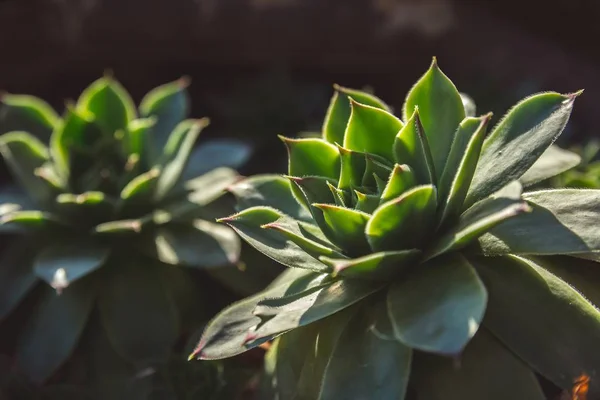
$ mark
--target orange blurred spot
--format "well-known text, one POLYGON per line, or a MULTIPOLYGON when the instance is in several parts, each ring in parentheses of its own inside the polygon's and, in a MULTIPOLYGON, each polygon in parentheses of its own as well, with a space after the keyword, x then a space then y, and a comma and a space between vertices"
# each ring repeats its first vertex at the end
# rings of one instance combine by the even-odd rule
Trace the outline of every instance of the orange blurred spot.
POLYGON ((587 400, 587 395, 589 388, 590 376, 583 374, 575 379, 574 383, 572 396, 571 400, 587 400))

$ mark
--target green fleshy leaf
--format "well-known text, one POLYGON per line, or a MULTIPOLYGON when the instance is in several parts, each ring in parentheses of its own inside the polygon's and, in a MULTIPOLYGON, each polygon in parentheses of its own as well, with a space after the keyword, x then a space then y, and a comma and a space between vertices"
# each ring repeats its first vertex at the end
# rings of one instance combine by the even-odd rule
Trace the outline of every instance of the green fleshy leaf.
MULTIPOLYGON (((314 203, 325 204, 334 204, 335 202, 333 195, 329 189, 328 183, 332 184, 333 182, 323 177, 305 177, 301 178, 293 177, 288 177, 292 184, 292 192, 297 201, 309 210, 312 216, 311 222, 315 222, 321 229, 329 230, 329 226, 325 220, 321 210, 313 206, 314 203)), ((333 232, 322 232, 331 240, 333 232)))
POLYGON ((525 173, 519 180, 524 186, 529 186, 567 171, 575 167, 581 163, 581 157, 575 153, 561 148, 555 145, 551 145, 529 169, 525 173))
POLYGON ((0 259, 0 321, 9 315, 31 290, 38 281, 33 271, 32 263, 37 254, 35 240, 25 237, 11 242, 8 248, 4 250, 0 259))
POLYGON ((139 107, 139 110, 142 117, 156 117, 156 123, 151 130, 151 134, 145 142, 145 151, 151 164, 157 161, 160 157, 165 147, 172 132, 178 124, 186 118, 189 112, 189 99, 187 93, 187 89, 190 80, 184 77, 176 81, 162 85, 150 91, 142 100, 139 107))
MULTIPOLYGON (((8 186, 8 185, 0 189, 0 220, 4 216, 12 212, 19 211, 31 210, 35 208, 35 206, 32 202, 31 198, 24 193, 20 188, 13 186, 8 186)), ((9 224, 7 225, 0 225, 0 233, 14 233, 22 231, 18 226, 9 224)))
POLYGON ((332 184, 328 182, 327 183, 327 184, 334 198, 335 205, 341 207, 347 207, 346 204, 349 199, 345 198, 348 197, 346 192, 342 190, 337 188, 332 184))
POLYGON ((409 268, 413 266, 421 254, 421 250, 414 249, 410 250, 382 252, 369 254, 369 255, 353 259, 337 258, 332 258, 329 256, 323 256, 319 259, 326 264, 331 266, 334 274, 347 278, 354 278, 374 280, 386 280, 405 271, 409 268))
POLYGON ((151 243, 144 244, 144 248, 148 254, 167 264, 206 268, 211 268, 234 264, 238 261, 241 249, 241 244, 234 231, 225 226, 202 220, 197 219, 184 224, 168 224, 157 229, 151 236, 151 243))
POLYGON ((187 164, 182 175, 182 180, 188 180, 210 172, 216 168, 225 167, 236 169, 240 168, 250 159, 253 149, 252 145, 243 141, 229 138, 225 139, 216 139, 210 140, 201 144, 192 151, 187 164))
POLYGON ((103 286, 103 290, 99 293, 98 306, 102 323, 114 348, 122 357, 133 362, 158 362, 165 361, 170 352, 173 345, 179 334, 179 322, 175 311, 173 302, 164 286, 164 274, 160 271, 165 266, 132 257, 114 257, 105 268, 112 272, 103 286))
POLYGON ((141 232, 142 228, 146 221, 142 219, 128 219, 126 220, 117 220, 99 224, 94 227, 93 232, 100 235, 136 235, 141 232))
POLYGON ((40 251, 35 260, 33 267, 36 275, 48 283, 59 295, 68 287, 78 280, 90 274, 101 267, 106 261, 109 254, 109 248, 89 240, 75 240, 72 242, 51 244, 40 251))
POLYGON ((382 204, 399 196, 416 185, 416 180, 413 172, 408 165, 403 165, 395 164, 394 168, 381 195, 380 204, 382 204))
POLYGON ((72 219, 78 220, 82 218, 98 223, 109 218, 112 214, 117 203, 117 201, 109 197, 102 192, 91 191, 79 194, 63 193, 56 197, 56 204, 58 211, 61 215, 65 215, 72 219))
POLYGON ((254 315, 253 311, 258 303, 265 298, 289 295, 303 291, 313 286, 320 285, 327 275, 299 269, 290 269, 274 282, 264 291, 253 296, 239 301, 222 310, 207 326, 198 345, 190 357, 206 360, 220 359, 234 356, 246 351, 250 348, 245 346, 248 330, 260 323, 260 318, 254 315))
POLYGON ((487 292, 474 269, 466 259, 459 255, 452 257, 437 258, 422 265, 404 280, 393 283, 388 292, 388 310, 396 338, 407 346, 424 351, 448 355, 455 355, 460 353, 477 331, 486 309, 487 292))
POLYGON ((121 207, 127 204, 138 203, 146 203, 151 200, 155 192, 161 172, 159 168, 152 168, 151 170, 139 175, 130 181, 122 190, 120 194, 121 203, 121 207))
POLYGON ((491 114, 485 116, 477 119, 478 124, 475 130, 468 119, 462 122, 457 131, 439 186, 440 190, 439 194, 439 198, 444 200, 443 208, 440 215, 440 221, 443 223, 446 219, 458 216, 463 210, 463 204, 473 177, 480 154, 486 132, 486 128, 490 118, 491 114))
POLYGON ((560 134, 568 120, 577 94, 566 95, 550 92, 532 96, 518 103, 501 121, 493 130, 485 141, 466 201, 467 206, 499 189, 508 183, 521 177, 533 165, 560 134))
POLYGON ((461 99, 465 110, 465 114, 466 118, 473 117, 475 117, 476 113, 476 105, 474 101, 471 97, 464 93, 460 93, 461 99))
POLYGON ((348 189, 354 187, 358 187, 362 185, 362 181, 366 168, 366 154, 362 152, 357 152, 338 146, 338 151, 340 155, 341 166, 341 170, 338 185, 339 189, 348 189))
POLYGON ((361 104, 379 108, 383 110, 390 111, 389 107, 380 99, 368 93, 339 86, 334 84, 335 93, 331 101, 322 129, 324 139, 333 144, 337 143, 341 145, 344 141, 344 136, 351 113, 350 97, 361 104))
POLYGON ((351 100, 351 113, 344 137, 343 146, 348 149, 363 152, 375 154, 390 160, 394 159, 392 151, 395 137, 404 126, 402 121, 387 111, 351 100))
POLYGON ((376 195, 365 194, 361 192, 355 190, 354 193, 356 197, 356 203, 355 208, 360 211, 371 214, 377 209, 380 204, 380 196, 376 195))
POLYGON ((366 237, 373 251, 401 250, 405 249, 418 248, 425 236, 430 233, 435 219, 436 203, 436 191, 434 186, 427 185, 416 187, 406 192, 401 196, 382 205, 374 212, 365 229, 366 237))
POLYGON ((144 149, 144 144, 148 139, 157 120, 154 116, 150 118, 142 118, 133 120, 128 123, 125 135, 124 146, 127 154, 137 154, 143 159, 143 163, 146 164, 144 149))
MULTIPOLYGON (((438 179, 442 172, 450 151, 455 132, 460 123, 466 116, 461 97, 452 81, 439 69, 435 57, 429 69, 412 88, 406 98, 403 108, 403 119, 407 120, 417 106, 420 112, 420 119, 431 148, 431 153, 438 179)), ((397 162, 413 165, 405 159, 397 162)))
POLYGON ((598 235, 598 227, 600 223, 600 190, 590 189, 557 189, 525 193, 523 197, 531 207, 532 211, 510 220, 496 227, 479 239, 480 245, 484 254, 495 255, 511 253, 516 254, 534 254, 541 255, 586 253, 591 251, 600 250, 600 235, 598 235))
POLYGON ((106 133, 111 135, 118 131, 125 131, 130 121, 136 117, 136 113, 135 104, 125 89, 116 81, 110 77, 106 76, 95 81, 83 91, 77 103, 77 108, 85 112, 91 112, 95 117, 96 123, 101 126, 106 133))
POLYGON ((387 162, 374 154, 366 154, 365 159, 366 169, 362 181, 362 187, 370 187, 377 186, 379 192, 383 191, 383 187, 385 187, 385 183, 392 171, 392 166, 389 166, 387 162))
POLYGON ((40 204, 45 203, 53 195, 49 186, 36 175, 36 170, 43 166, 49 159, 49 154, 48 150, 43 143, 29 133, 23 132, 11 132, 0 136, 0 153, 12 174, 19 184, 33 200, 40 204))
POLYGON ((288 153, 288 174, 291 176, 301 177, 306 176, 321 176, 337 180, 340 175, 340 156, 337 147, 322 139, 313 138, 301 139, 291 139, 280 136, 280 139, 285 143, 288 153))
POLYGON ((50 105, 41 99, 28 95, 2 94, 1 99, 2 104, 0 107, 0 133, 5 133, 13 131, 22 131, 27 132, 44 142, 48 140, 54 127, 59 121, 59 117, 50 105))
POLYGON ((372 323, 371 318, 359 313, 347 324, 338 340, 328 362, 322 378, 322 387, 319 399, 324 400, 353 399, 404 399, 407 388, 411 368, 412 350, 395 340, 390 340, 380 337, 371 330, 372 323))
POLYGON ((276 175, 266 175, 257 175, 244 179, 229 187, 229 191, 235 196, 238 202, 238 208, 241 210, 256 206, 271 206, 294 218, 304 221, 311 221, 312 217, 307 209, 300 204, 293 195, 291 190, 292 184, 289 179, 276 175))
POLYGON ((77 345, 93 307, 95 291, 87 282, 81 281, 74 284, 58 296, 51 287, 42 288, 42 295, 27 325, 21 333, 16 350, 16 363, 33 382, 40 383, 46 381, 69 357, 77 345))
POLYGON ((68 224, 58 216, 50 213, 39 211, 15 211, 0 217, 0 225, 9 224, 13 224, 28 229, 64 229, 68 224))
POLYGON ((383 284, 367 282, 356 280, 338 280, 317 286, 299 293, 281 297, 264 299, 258 303, 253 313, 261 318, 264 322, 248 332, 246 343, 250 343, 274 336, 299 327, 321 320, 354 304, 380 289, 383 284))
POLYGON ((457 361, 449 358, 421 353, 415 355, 411 380, 417 398, 431 400, 456 400, 475 399, 498 400, 546 400, 534 372, 521 360, 504 346, 485 329, 480 329, 457 361))
MULTIPOLYGON (((575 379, 583 373, 592 377, 600 364, 600 353, 594 350, 600 341, 600 312, 573 288, 559 278, 533 262, 516 256, 502 257, 470 257, 489 293, 488 305, 484 325, 510 349, 541 374, 565 390, 570 390, 575 379)), ((588 397, 594 398, 600 395, 600 380, 591 379, 588 397)), ((571 263, 578 262, 573 259, 571 263)))
POLYGON ((270 208, 257 206, 245 210, 230 217, 219 220, 219 222, 224 222, 234 229, 244 240, 257 250, 272 259, 288 267, 306 269, 318 272, 330 272, 330 268, 311 256, 304 250, 284 235, 272 229, 263 228, 264 226, 275 222, 285 216, 280 211, 270 208))
POLYGON ((166 144, 161 162, 161 173, 158 179, 154 195, 154 199, 159 201, 166 197, 171 189, 177 184, 183 172, 190 154, 199 134, 208 124, 208 119, 202 119, 200 120, 187 120, 178 124, 169 138, 166 144))
POLYGON ((370 218, 370 215, 361 211, 327 204, 319 204, 317 203, 312 205, 319 209, 323 214, 323 218, 326 228, 319 224, 323 232, 334 244, 350 253, 355 254, 363 253, 369 249, 369 244, 365 236, 365 228, 370 218))
POLYGON ((397 163, 409 165, 413 169, 417 182, 422 184, 437 183, 436 170, 429 144, 420 117, 419 109, 417 107, 404 127, 398 134, 395 139, 393 146, 394 158, 397 163))

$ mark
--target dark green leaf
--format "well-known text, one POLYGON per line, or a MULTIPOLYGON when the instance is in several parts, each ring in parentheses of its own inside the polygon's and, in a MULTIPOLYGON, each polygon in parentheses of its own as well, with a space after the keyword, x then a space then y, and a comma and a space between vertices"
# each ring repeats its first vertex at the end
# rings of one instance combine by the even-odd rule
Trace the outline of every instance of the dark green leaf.
POLYGON ((361 192, 355 190, 354 193, 356 197, 356 203, 355 208, 366 213, 371 214, 377 209, 380 204, 380 199, 379 195, 373 194, 365 194, 361 192))
POLYGON ((354 187, 358 187, 362 185, 362 181, 366 168, 366 154, 362 152, 357 152, 338 146, 338 151, 340 155, 341 169, 338 186, 341 189, 348 189, 354 187))
POLYGON ((143 226, 146 220, 142 219, 129 219, 127 220, 117 220, 99 224, 93 230, 94 233, 102 235, 135 235, 141 232, 143 226))
POLYGON ((306 176, 321 176, 337 180, 340 175, 340 155, 336 146, 322 139, 313 138, 297 139, 291 139, 280 136, 280 138, 285 144, 287 148, 289 161, 288 168, 288 174, 291 176, 301 177, 306 176))
POLYGON ((421 254, 421 250, 413 249, 412 250, 381 252, 372 254, 354 259, 336 258, 330 258, 330 256, 323 256, 319 259, 326 264, 331 266, 334 274, 348 278, 354 278, 374 280, 386 280, 405 271, 409 268, 413 266, 421 254))
POLYGON ((26 131, 42 141, 47 141, 54 127, 59 121, 59 117, 49 104, 38 98, 33 96, 25 95, 3 94, 0 99, 2 103, 0 107, 0 133, 4 133, 14 131, 26 131))
POLYGON ((393 283, 388 292, 388 311, 397 339, 411 348, 440 354, 455 355, 460 353, 477 331, 486 309, 487 295, 486 289, 469 262, 460 255, 438 258, 423 264, 404 280, 393 283))
POLYGON ((0 225, 8 224, 22 227, 28 229, 64 229, 67 225, 67 223, 59 217, 50 213, 39 211, 15 211, 10 213, 9 213, 0 218, 0 225))
POLYGON ((325 228, 320 224, 321 229, 332 242, 340 248, 348 251, 353 254, 359 254, 369 250, 369 244, 365 235, 365 228, 369 220, 370 215, 361 211, 327 204, 313 204, 313 206, 319 209, 323 214, 323 219, 326 226, 325 228))
POLYGON ((130 181, 122 190, 120 194, 121 204, 118 206, 122 207, 127 204, 150 202, 155 192, 161 172, 159 168, 153 168, 148 171, 139 175, 130 181))
POLYGON ((57 212, 70 218, 78 221, 82 218, 93 221, 97 223, 111 217, 117 202, 115 199, 110 198, 102 192, 85 192, 80 194, 62 193, 56 197, 57 212))
POLYGON ((427 137, 421 122, 419 110, 417 107, 404 127, 398 134, 395 139, 393 146, 394 156, 395 161, 400 164, 407 164, 412 168, 418 183, 422 184, 437 183, 436 171, 427 137))
POLYGON ((399 196, 416 185, 416 180, 413 172, 408 165, 403 165, 395 164, 394 168, 382 193, 380 203, 382 204, 399 196))
POLYGON ((575 167, 580 164, 581 158, 578 154, 561 148, 555 145, 551 145, 530 168, 523 175, 519 180, 524 186, 529 186, 562 173, 575 167))
POLYGON ((227 138, 229 139, 214 139, 203 143, 193 150, 182 175, 182 180, 188 180, 207 173, 214 169, 221 167, 226 167, 234 169, 242 167, 249 159, 252 154, 253 149, 251 144, 243 141, 227 138))
POLYGON ((376 186, 378 192, 382 192, 386 184, 388 178, 392 171, 393 166, 387 163, 388 162, 373 154, 366 154, 365 159, 366 169, 362 181, 362 187, 372 188, 376 186))
MULTIPOLYGON (((403 108, 403 117, 405 121, 418 106, 420 113, 420 118, 431 149, 431 153, 438 178, 442 173, 448 157, 455 132, 460 123, 465 117, 465 111, 461 97, 451 80, 439 69, 435 57, 429 69, 412 88, 406 98, 403 108)), ((399 163, 406 163, 412 166, 410 162, 400 160, 399 163)))
POLYGON ((33 270, 33 261, 37 254, 36 244, 34 240, 26 237, 11 242, 0 258, 0 321, 10 314, 13 309, 21 302, 38 281, 33 270))
POLYGON ((506 115, 485 140, 482 151, 466 202, 469 205, 499 189, 508 183, 519 178, 531 167, 562 131, 568 120, 573 106, 574 101, 578 94, 564 95, 552 92, 532 96, 520 102, 506 115))
POLYGON ((136 154, 143 159, 143 163, 146 163, 144 151, 144 143, 147 141, 152 129, 156 123, 156 117, 152 117, 150 118, 142 118, 133 120, 128 123, 127 129, 125 135, 124 146, 126 154, 136 154))

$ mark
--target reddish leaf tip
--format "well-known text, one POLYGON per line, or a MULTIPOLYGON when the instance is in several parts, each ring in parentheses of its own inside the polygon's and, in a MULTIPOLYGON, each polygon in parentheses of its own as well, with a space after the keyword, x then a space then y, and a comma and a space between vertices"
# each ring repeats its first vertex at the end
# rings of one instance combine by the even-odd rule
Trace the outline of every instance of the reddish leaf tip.
POLYGON ((190 86, 191 82, 191 77, 187 75, 183 75, 185 76, 181 76, 176 82, 179 88, 181 89, 185 89, 190 86))

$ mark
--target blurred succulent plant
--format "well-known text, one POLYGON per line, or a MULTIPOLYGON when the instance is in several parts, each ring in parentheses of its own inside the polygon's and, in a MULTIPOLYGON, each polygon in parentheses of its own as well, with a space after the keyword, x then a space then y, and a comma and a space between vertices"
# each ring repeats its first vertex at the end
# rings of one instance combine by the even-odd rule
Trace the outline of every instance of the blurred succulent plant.
POLYGON ((582 146, 575 146, 572 150, 581 156, 582 161, 577 167, 551 178, 549 182, 553 187, 562 188, 566 187, 581 188, 589 188, 600 189, 600 161, 598 158, 600 151, 600 140, 592 140, 582 146))
POLYGON ((549 91, 522 100, 485 136, 491 114, 476 118, 466 112, 459 92, 435 62, 407 94, 401 120, 377 97, 337 86, 324 123, 322 139, 283 139, 289 152, 289 175, 286 179, 275 176, 255 176, 232 186, 243 210, 222 220, 236 230, 244 240, 289 269, 261 293, 231 305, 210 322, 191 357, 208 360, 234 356, 274 339, 266 359, 267 387, 273 399, 301 399, 545 399, 536 372, 562 388, 571 389, 574 379, 584 373, 591 377, 589 396, 600 396, 600 312, 592 303, 600 306, 600 269, 596 262, 600 248, 600 190, 546 190, 522 193, 522 188, 575 166, 580 158, 551 146, 568 121, 577 93, 564 95, 549 91))
POLYGON ((120 357, 141 366, 167 360, 172 345, 179 337, 190 311, 197 312, 199 283, 194 271, 232 265, 238 262, 241 244, 233 230, 213 222, 216 217, 225 215, 220 199, 225 187, 239 179, 233 168, 240 166, 249 157, 250 147, 241 141, 215 139, 195 148, 198 135, 209 124, 207 119, 188 119, 187 81, 183 79, 158 87, 146 95, 137 110, 130 96, 118 82, 107 76, 91 84, 74 104, 68 104, 61 118, 42 100, 25 96, 3 95, 5 121, 12 120, 11 131, 0 136, 0 152, 19 186, 0 190, 0 232, 15 238, 0 259, 0 320, 8 316, 27 298, 35 304, 19 337, 15 355, 17 364, 33 381, 42 382, 49 378, 73 352, 95 308, 111 345, 120 357), (37 138, 49 135, 49 147, 37 138))

